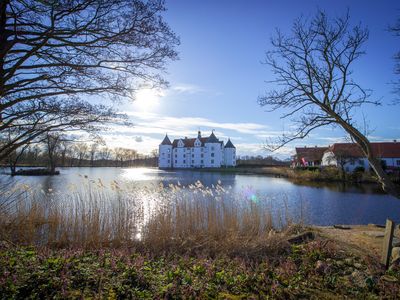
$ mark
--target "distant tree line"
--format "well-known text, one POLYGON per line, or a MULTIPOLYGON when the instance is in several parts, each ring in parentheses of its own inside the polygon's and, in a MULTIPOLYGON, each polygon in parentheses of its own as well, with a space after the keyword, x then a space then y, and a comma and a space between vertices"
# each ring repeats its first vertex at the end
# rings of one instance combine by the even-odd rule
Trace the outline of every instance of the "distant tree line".
POLYGON ((238 167, 243 166, 273 166, 288 166, 290 165, 290 161, 280 160, 272 156, 268 156, 264 157, 260 155, 256 156, 251 156, 245 155, 247 156, 242 156, 238 158, 236 164, 238 167))
POLYGON ((146 166, 157 166, 158 158, 158 154, 157 150, 153 150, 150 155, 144 155, 139 153, 135 150, 121 147, 111 148, 104 145, 99 141, 89 142, 76 142, 63 135, 47 133, 39 142, 29 143, 15 150, 6 158, 0 161, 1 165, 9 167, 11 175, 15 173, 18 166, 38 166, 45 167, 51 171, 55 171, 56 167, 123 167, 146 166))

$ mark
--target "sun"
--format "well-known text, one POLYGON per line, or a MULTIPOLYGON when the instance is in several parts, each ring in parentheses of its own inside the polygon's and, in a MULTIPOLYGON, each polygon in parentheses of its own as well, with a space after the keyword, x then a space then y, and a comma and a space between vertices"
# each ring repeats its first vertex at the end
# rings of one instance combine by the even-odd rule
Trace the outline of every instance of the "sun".
POLYGON ((162 91, 155 89, 144 88, 137 91, 134 103, 134 104, 137 108, 138 109, 142 111, 149 111, 153 110, 159 105, 159 101, 160 99, 163 95, 162 91))

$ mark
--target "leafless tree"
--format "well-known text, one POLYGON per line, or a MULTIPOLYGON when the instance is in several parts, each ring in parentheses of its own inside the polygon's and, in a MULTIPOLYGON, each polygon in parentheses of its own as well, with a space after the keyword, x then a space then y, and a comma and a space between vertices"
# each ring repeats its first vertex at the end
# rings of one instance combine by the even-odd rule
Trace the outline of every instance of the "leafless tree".
POLYGON ((119 115, 107 105, 106 99, 120 100, 133 97, 133 93, 144 83, 154 87, 166 83, 159 74, 167 62, 178 57, 175 48, 180 42, 161 16, 165 8, 162 0, 24 0, 1 0, 0 5, 0 136, 3 140, 0 150, 0 160, 19 147, 26 144, 49 131, 72 130, 94 131, 97 125, 105 122, 116 121, 119 115), (9 130, 14 130, 14 138, 5 144, 3 135, 9 130))
POLYGON ((9 154, 7 158, 7 161, 10 169, 10 173, 11 175, 15 175, 17 166, 21 158, 30 145, 31 144, 26 144, 24 145, 18 149, 16 149, 9 154))
POLYGON ((45 141, 46 143, 46 147, 48 158, 48 168, 50 172, 55 172, 57 162, 59 158, 59 152, 61 141, 63 138, 61 134, 47 132, 45 141))
POLYGON ((79 168, 82 164, 82 161, 87 158, 87 156, 89 148, 87 143, 82 142, 80 143, 76 143, 74 147, 74 151, 76 155, 76 157, 78 161, 78 166, 79 168))
POLYGON ((94 161, 95 158, 99 147, 99 144, 97 142, 93 142, 90 146, 89 152, 90 158, 90 166, 93 167, 94 161))
POLYGON ((317 128, 330 125, 342 127, 359 146, 375 172, 384 190, 400 199, 400 191, 390 180, 382 168, 379 160, 374 157, 369 140, 358 128, 353 115, 360 106, 367 104, 379 105, 378 101, 370 100, 370 92, 364 89, 351 78, 353 64, 364 52, 362 48, 368 37, 368 30, 358 25, 350 28, 348 12, 345 16, 330 20, 323 11, 318 11, 315 17, 310 20, 300 18, 294 22, 291 36, 286 36, 278 31, 272 41, 273 50, 267 52, 265 63, 272 68, 275 78, 272 89, 258 100, 260 105, 267 106, 273 111, 280 109, 284 111, 282 118, 291 118, 297 126, 293 133, 284 134, 274 143, 270 143, 270 150, 275 150, 294 140, 305 138, 312 131, 317 128))
MULTIPOLYGON (((394 25, 389 27, 389 29, 396 37, 400 37, 400 17, 399 17, 394 25)), ((400 50, 398 50, 398 52, 394 55, 395 63, 395 68, 394 70, 395 74, 400 75, 400 50)), ((396 91, 399 95, 400 93, 400 79, 398 79, 396 83, 395 81, 395 93, 396 91)))
POLYGON ((105 160, 110 160, 112 155, 112 151, 109 147, 103 146, 103 148, 102 146, 98 152, 99 156, 99 158, 102 160, 107 161, 105 160))
POLYGON ((71 159, 72 153, 71 145, 72 146, 71 140, 67 139, 62 139, 60 142, 59 150, 60 152, 60 165, 65 167, 66 165, 67 167, 67 159, 71 159))

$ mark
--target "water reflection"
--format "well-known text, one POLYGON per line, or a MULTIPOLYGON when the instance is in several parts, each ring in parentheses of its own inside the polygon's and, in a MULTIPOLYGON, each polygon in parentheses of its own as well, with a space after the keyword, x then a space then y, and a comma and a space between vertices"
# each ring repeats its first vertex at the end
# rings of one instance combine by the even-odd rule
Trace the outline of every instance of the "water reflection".
POLYGON ((343 193, 349 192, 353 193, 372 194, 385 194, 380 185, 375 183, 361 184, 354 183, 336 182, 324 182, 302 181, 291 181, 294 185, 303 186, 314 187, 312 188, 328 189, 332 191, 343 193))
MULTIPOLYGON (((392 197, 382 193, 378 185, 351 185, 339 183, 321 183, 311 182, 302 184, 291 182, 285 179, 255 175, 247 175, 185 170, 165 171, 152 168, 62 168, 59 176, 10 177, 5 175, 0 175, 0 184, 9 181, 12 185, 23 184, 29 185, 32 190, 47 192, 40 197, 46 201, 62 201, 56 195, 70 195, 89 189, 93 192, 92 198, 101 197, 97 194, 100 190, 111 195, 117 195, 116 199, 125 198, 134 207, 141 206, 147 219, 151 217, 151 213, 156 208, 165 205, 169 205, 167 198, 159 189, 160 185, 165 186, 167 191, 171 191, 170 185, 187 188, 179 195, 173 190, 177 196, 186 201, 199 201, 195 195, 196 191, 186 187, 199 181, 211 190, 218 184, 227 190, 224 201, 240 205, 240 200, 244 203, 254 203, 272 211, 276 215, 284 213, 290 215, 296 220, 300 219, 308 223, 321 225, 383 223, 388 216, 395 221, 400 221, 400 201, 392 197)), ((218 200, 213 193, 212 200, 218 200)))

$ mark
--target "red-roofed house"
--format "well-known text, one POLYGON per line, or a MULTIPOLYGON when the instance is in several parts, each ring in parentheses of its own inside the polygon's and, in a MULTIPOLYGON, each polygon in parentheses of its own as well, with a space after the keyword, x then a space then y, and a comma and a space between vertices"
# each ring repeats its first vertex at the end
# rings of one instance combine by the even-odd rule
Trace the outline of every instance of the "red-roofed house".
POLYGON ((319 147, 315 146, 315 147, 295 147, 296 153, 293 157, 292 167, 297 167, 316 166, 320 166, 322 161, 322 159, 324 152, 329 148, 327 147, 319 147))
MULTIPOLYGON (((336 143, 329 147, 324 153, 322 160, 322 166, 336 166, 340 168, 341 164, 346 172, 352 172, 357 167, 363 167, 366 171, 369 167, 369 162, 364 156, 359 146, 354 143, 336 143)), ((385 142, 371 143, 372 150, 375 157, 381 159, 382 163, 385 165, 387 170, 391 170, 400 169, 400 143, 395 141, 396 142, 385 142)))

